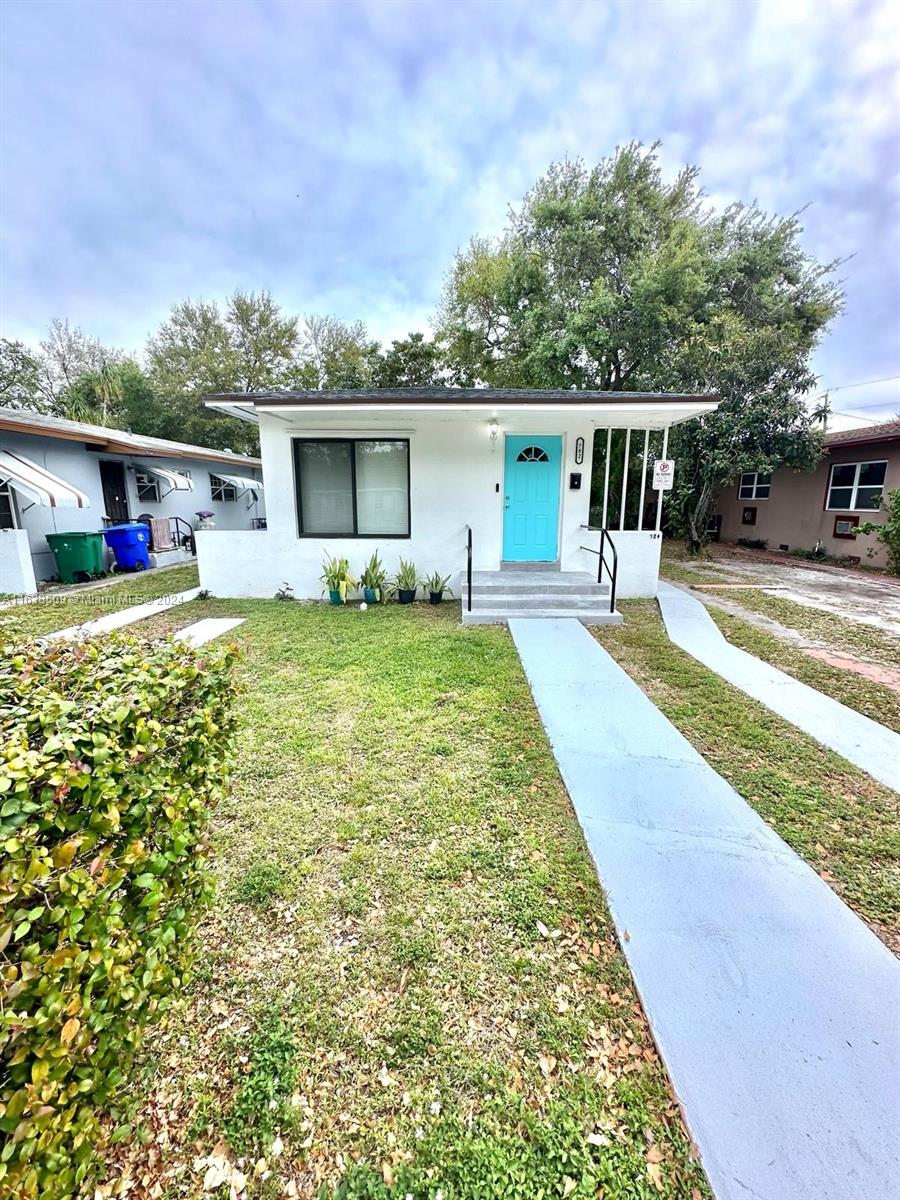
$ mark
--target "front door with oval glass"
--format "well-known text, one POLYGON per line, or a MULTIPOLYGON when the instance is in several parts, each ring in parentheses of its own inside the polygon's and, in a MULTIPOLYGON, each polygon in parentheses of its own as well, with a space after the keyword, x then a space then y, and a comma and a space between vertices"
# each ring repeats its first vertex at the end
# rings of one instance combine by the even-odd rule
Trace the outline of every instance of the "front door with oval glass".
POLYGON ((533 436, 507 435, 505 441, 503 547, 503 560, 509 562, 555 562, 558 557, 558 526, 562 448, 562 436, 533 436))

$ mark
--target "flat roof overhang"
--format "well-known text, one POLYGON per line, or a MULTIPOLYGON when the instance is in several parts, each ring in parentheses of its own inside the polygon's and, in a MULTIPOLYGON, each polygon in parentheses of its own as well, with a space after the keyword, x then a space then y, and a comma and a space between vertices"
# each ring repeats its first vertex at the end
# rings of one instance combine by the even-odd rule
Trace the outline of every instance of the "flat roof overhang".
POLYGON ((227 393, 205 397, 207 406, 249 421, 257 421, 259 413, 267 413, 288 421, 299 414, 326 414, 344 423, 356 421, 360 413, 435 414, 439 420, 450 421, 491 418, 516 413, 577 414, 591 418, 598 426, 661 428, 713 412, 721 401, 717 395, 636 392, 536 391, 520 389, 386 389, 379 391, 310 391, 286 393, 227 393))

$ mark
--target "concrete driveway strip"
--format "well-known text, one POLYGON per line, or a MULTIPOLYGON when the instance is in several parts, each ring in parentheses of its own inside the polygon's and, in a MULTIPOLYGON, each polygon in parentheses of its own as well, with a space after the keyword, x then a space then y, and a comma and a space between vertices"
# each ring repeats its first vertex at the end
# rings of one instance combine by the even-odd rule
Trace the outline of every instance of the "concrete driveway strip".
POLYGON ((742 691, 895 791, 900 792, 900 735, 810 687, 730 643, 726 640, 702 603, 680 588, 659 581, 658 601, 669 637, 679 647, 742 691))
POLYGON ((884 945, 703 759, 576 620, 512 620, 509 627, 599 875, 647 1016, 715 1194, 728 1200, 896 1200, 900 1181, 900 965, 884 945))

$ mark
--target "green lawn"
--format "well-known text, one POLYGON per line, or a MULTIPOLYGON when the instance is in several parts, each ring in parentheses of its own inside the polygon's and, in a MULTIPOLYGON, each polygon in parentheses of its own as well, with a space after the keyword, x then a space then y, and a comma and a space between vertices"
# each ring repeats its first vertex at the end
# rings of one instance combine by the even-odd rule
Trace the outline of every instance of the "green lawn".
MULTIPOLYGON (((215 823, 219 896, 201 931, 200 969, 177 1020, 153 1036, 110 1162, 110 1178, 147 1178, 165 1197, 200 1196, 207 1172, 241 1171, 252 1197, 308 1196, 464 1200, 553 1197, 699 1200, 709 1194, 656 1055, 589 858, 506 629, 461 627, 458 605, 336 609, 313 605, 208 600, 179 613, 181 623, 207 613, 247 615, 236 636, 243 649, 240 740, 233 798, 215 823)), ((171 624, 173 614, 155 619, 149 630, 171 624)))
MULTIPOLYGON (((876 683, 847 669, 831 665, 807 654, 797 645, 750 622, 711 605, 708 611, 729 641, 777 667, 812 687, 900 733, 900 693, 885 685, 876 683)), ((900 652, 894 661, 900 662, 900 652)))
POLYGON ((135 604, 139 604, 169 593, 187 590, 198 585, 197 565, 186 564, 172 568, 131 574, 113 583, 91 588, 72 588, 0 608, 0 645, 47 633, 86 621, 135 604))
POLYGON ((595 635, 668 717, 706 758, 792 847, 797 849, 890 946, 900 951, 900 797, 767 710, 676 647, 667 636, 655 601, 626 601, 621 605, 626 624, 594 630, 595 635))

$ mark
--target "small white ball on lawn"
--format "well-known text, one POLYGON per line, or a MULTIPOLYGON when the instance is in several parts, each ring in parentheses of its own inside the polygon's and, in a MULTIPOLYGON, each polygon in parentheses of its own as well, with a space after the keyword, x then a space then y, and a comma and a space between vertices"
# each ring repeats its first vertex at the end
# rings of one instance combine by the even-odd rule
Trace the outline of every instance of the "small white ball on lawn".
POLYGON ((362 612, 366 611, 368 606, 366 602, 361 602, 360 607, 360 611, 362 612))

